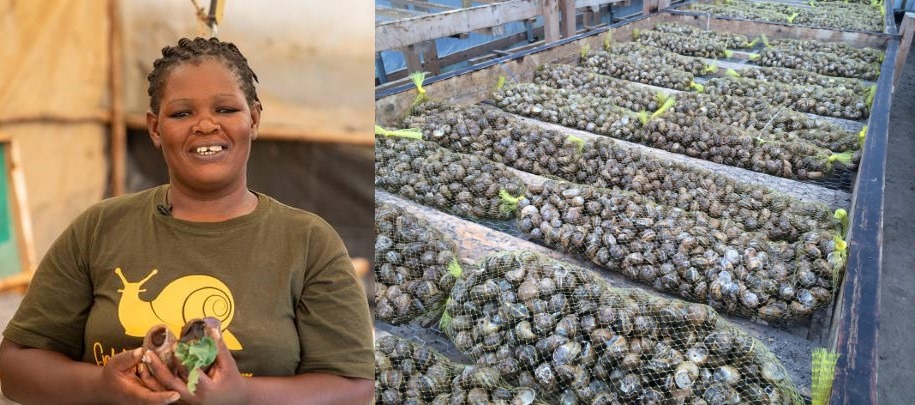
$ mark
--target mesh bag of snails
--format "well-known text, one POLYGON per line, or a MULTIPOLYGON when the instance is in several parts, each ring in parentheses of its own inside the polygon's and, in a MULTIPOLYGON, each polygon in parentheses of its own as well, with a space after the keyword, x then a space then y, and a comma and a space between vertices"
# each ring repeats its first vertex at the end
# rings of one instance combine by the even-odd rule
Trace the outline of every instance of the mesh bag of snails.
POLYGON ((394 324, 408 322, 424 314, 432 314, 436 320, 439 316, 445 300, 461 270, 456 260, 457 249, 454 243, 427 221, 393 205, 375 202, 375 314, 376 318, 394 324))
POLYGON ((494 162, 475 155, 452 152, 432 142, 395 136, 375 136, 375 186, 428 206, 466 218, 510 219, 514 208, 510 203, 524 192, 525 186, 522 180, 503 164, 494 162))
POLYGON ((835 154, 808 141, 789 137, 786 141, 780 134, 761 134, 756 131, 750 132, 704 118, 669 110, 671 103, 651 114, 638 114, 609 104, 604 99, 588 96, 580 96, 571 91, 530 84, 512 84, 504 87, 493 96, 497 105, 506 111, 597 133, 692 157, 787 178, 817 179, 833 173, 835 163, 850 165, 854 157, 852 153, 835 154))
POLYGON ((638 43, 671 51, 677 54, 681 55, 716 59, 733 57, 733 52, 728 49, 726 44, 711 38, 705 37, 692 37, 658 31, 649 30, 643 31, 633 29, 633 37, 638 43))
POLYGON ((766 40, 766 46, 780 49, 804 51, 817 52, 826 52, 838 54, 853 59, 868 63, 881 63, 884 58, 884 54, 881 50, 867 47, 857 48, 842 42, 829 42, 813 40, 799 39, 775 39, 771 40, 766 40))
POLYGON ((822 75, 870 80, 874 80, 880 75, 880 64, 876 62, 867 62, 853 58, 843 54, 829 52, 798 50, 771 47, 764 49, 759 53, 760 57, 755 62, 763 66, 784 67, 817 73, 822 75))
POLYGON ((883 5, 868 5, 856 3, 834 2, 829 2, 824 4, 818 4, 813 8, 802 8, 797 11, 798 15, 793 23, 811 26, 834 28, 845 30, 868 31, 882 32, 884 28, 883 5))
POLYGON ((769 240, 795 242, 809 231, 838 229, 840 224, 833 216, 833 210, 822 204, 805 202, 761 186, 740 182, 721 174, 684 163, 657 158, 636 148, 624 148, 611 139, 599 138, 584 140, 555 130, 546 130, 526 123, 514 116, 494 109, 477 106, 451 107, 441 104, 433 108, 427 108, 411 117, 410 125, 421 129, 425 137, 455 151, 475 154, 526 172, 601 188, 610 187, 635 192, 661 204, 691 211, 701 211, 713 218, 738 220, 747 230, 762 232, 769 240))
POLYGON ((765 100, 757 98, 698 93, 680 93, 673 95, 653 91, 643 86, 592 72, 586 68, 567 65, 543 65, 536 71, 533 83, 559 89, 574 90, 581 94, 586 94, 606 99, 612 104, 634 111, 658 111, 668 100, 675 111, 697 117, 705 117, 719 123, 736 126, 743 129, 760 131, 782 141, 801 140, 835 152, 842 152, 859 149, 858 134, 846 131, 840 126, 821 120, 817 120, 782 106, 774 106, 765 100))
POLYGON ((613 289, 594 273, 529 252, 509 252, 487 256, 475 267, 464 272, 452 291, 441 326, 458 348, 483 365, 497 368, 510 383, 535 389, 550 403, 639 403, 647 404, 687 403, 728 404, 749 403, 801 404, 800 397, 781 363, 762 343, 721 318, 708 306, 655 296, 637 289, 613 289))
POLYGON ((752 79, 796 85, 805 86, 812 85, 829 88, 847 89, 861 95, 867 95, 871 86, 866 85, 864 81, 858 79, 829 76, 797 69, 772 67, 750 67, 739 71, 737 76, 752 79))
MULTIPOLYGON (((655 64, 659 64, 679 69, 696 76, 700 76, 709 72, 713 68, 698 58, 684 56, 668 50, 635 42, 625 42, 623 43, 612 43, 605 51, 615 57, 622 55, 627 56, 634 56, 651 61, 655 64)), ((632 35, 639 35, 637 31, 632 35)))
POLYGON ((708 39, 722 43, 728 49, 740 49, 752 47, 751 43, 745 35, 723 32, 704 30, 690 25, 668 22, 657 23, 654 29, 656 31, 663 32, 696 38, 708 39))
POLYGON ((656 86, 682 90, 689 90, 693 82, 693 74, 678 68, 668 66, 650 58, 636 55, 612 54, 601 51, 592 51, 583 56, 582 65, 586 66, 599 73, 617 78, 656 86))
POLYGON ((375 403, 380 404, 496 404, 500 403, 521 405, 544 404, 535 390, 523 387, 512 387, 503 379, 498 369, 488 366, 455 363, 426 346, 391 335, 386 335, 375 340, 375 403))
POLYGON ((740 77, 720 77, 708 80, 705 84, 705 93, 712 94, 732 95, 759 98, 763 99, 774 105, 784 105, 795 111, 815 114, 823 116, 856 120, 861 120, 869 117, 870 107, 866 96, 860 94, 855 91, 843 88, 832 88, 810 85, 804 86, 792 85, 776 82, 758 80, 740 77))
POLYGON ((182 328, 178 339, 165 324, 151 326, 144 339, 143 347, 156 354, 172 373, 186 381, 190 392, 195 392, 200 373, 207 373, 215 360, 217 352, 216 342, 209 336, 211 330, 219 331, 222 325, 217 318, 207 317, 202 319, 191 319, 182 328))
POLYGON ((839 231, 816 229, 801 234, 795 242, 772 241, 762 232, 749 230, 747 226, 755 218, 713 218, 702 212, 685 210, 656 203, 635 193, 563 182, 548 181, 539 185, 530 185, 525 196, 519 203, 518 227, 520 231, 557 250, 583 256, 598 265, 648 285, 656 290, 676 294, 690 301, 706 303, 724 312, 771 321, 794 319, 809 316, 814 310, 832 303, 834 291, 844 268, 846 253, 839 231))
POLYGON ((742 19, 781 23, 785 23, 790 15, 775 9, 769 8, 771 3, 760 3, 760 7, 741 7, 730 5, 724 5, 700 3, 694 3, 689 6, 689 10, 719 16, 742 19))

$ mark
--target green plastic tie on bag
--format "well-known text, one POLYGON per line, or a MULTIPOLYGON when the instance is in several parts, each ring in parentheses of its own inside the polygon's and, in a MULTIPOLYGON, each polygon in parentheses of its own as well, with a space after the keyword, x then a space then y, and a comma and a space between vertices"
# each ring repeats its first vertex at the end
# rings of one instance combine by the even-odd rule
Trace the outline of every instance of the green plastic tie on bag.
POLYGON ((758 143, 760 145, 767 143, 768 141, 760 137, 756 137, 755 139, 758 143))
POLYGON ((660 103, 661 104, 665 103, 668 98, 668 95, 663 92, 660 91, 656 92, 654 97, 656 102, 660 103))
POLYGON ((440 330, 445 331, 449 330, 452 322, 452 318, 448 312, 447 308, 452 301, 450 296, 446 302, 445 309, 443 313, 442 317, 439 322, 439 326, 440 330))
POLYGON ((828 405, 830 400, 832 388, 834 380, 836 364, 839 356, 836 352, 828 350, 824 348, 815 348, 812 354, 812 372, 811 405, 828 405))
POLYGON ((768 48, 772 46, 768 40, 767 36, 765 34, 761 34, 760 37, 761 40, 764 46, 764 47, 768 48))
POLYGON ((748 60, 751 61, 755 61, 760 59, 761 55, 756 53, 749 53, 748 56, 748 60))
POLYGON ((842 153, 833 154, 829 156, 828 160, 830 163, 837 162, 841 163, 845 165, 850 165, 853 157, 853 151, 847 151, 842 153))
POLYGON ((659 109, 653 113, 651 115, 649 119, 653 119, 661 115, 667 111, 672 107, 674 106, 675 102, 675 98, 673 97, 669 97, 659 109))
POLYGON ((793 24, 793 23, 795 19, 799 14, 800 13, 795 12, 787 18, 787 22, 793 24))
POLYGON ((496 86, 496 90, 501 90, 503 87, 506 81, 506 80, 504 75, 500 75, 497 82, 496 86))
POLYGON ((726 76, 733 77, 741 77, 739 73, 732 68, 728 68, 725 73, 726 76))
POLYGON ((588 44, 584 44, 580 49, 580 54, 582 59, 584 59, 590 51, 590 45, 588 44))
POLYGON ((724 54, 725 58, 732 58, 733 56, 733 51, 728 50, 724 50, 724 54))
POLYGON ((577 152, 580 154, 583 150, 585 141, 581 138, 573 135, 569 135, 567 138, 568 141, 576 145, 577 152))
POLYGON ((460 278, 462 273, 462 269, 459 263, 456 258, 453 258, 451 262, 450 262, 448 266, 447 271, 456 278, 460 278))
POLYGON ((697 92, 702 93, 704 92, 704 86, 700 84, 695 82, 691 82, 690 84, 690 88, 695 89, 697 92))
POLYGON ((609 51, 611 47, 612 43, 612 31, 608 30, 607 34, 604 38, 604 42, 603 43, 605 51, 609 51))
POLYGON ((859 147, 863 148, 867 131, 868 126, 866 124, 858 134, 859 146, 859 147))
POLYGON ((640 36, 640 31, 638 28, 634 28, 632 32, 633 41, 634 40, 638 40, 640 36))
POLYGON ((647 111, 643 110, 636 114, 636 117, 643 126, 647 125, 650 116, 647 111))
POLYGON ((812 0, 811 0, 806 4, 808 4, 812 7, 810 8, 816 8, 815 2, 812 0))
POLYGON ((873 102, 876 94, 876 84, 869 87, 867 98, 866 96, 866 104, 869 108, 872 107, 873 102))
POLYGON ((842 235, 847 235, 848 225, 848 218, 846 209, 838 208, 834 213, 834 218, 840 222, 842 230, 842 235))
MULTIPOLYGON (((718 72, 718 70, 717 63, 713 61, 708 65, 705 66, 702 72, 703 76, 704 75, 708 73, 714 73, 718 72)), ((733 56, 733 52, 726 50, 725 49, 726 56, 728 52, 729 53, 733 56)))
POLYGON ((393 130, 387 130, 380 126, 375 125, 375 134, 385 136, 392 136, 415 139, 422 139, 423 136, 421 131, 417 129, 393 130))
POLYGON ((499 196, 502 200, 500 208, 504 213, 512 213, 516 211, 518 203, 522 197, 522 196, 517 197, 511 196, 508 192, 503 189, 500 189, 499 196))
POLYGON ((413 107, 427 100, 426 95, 426 90, 422 86, 423 82, 425 78, 425 72, 414 72, 409 75, 411 80, 417 88, 418 94, 416 98, 413 102, 413 107))

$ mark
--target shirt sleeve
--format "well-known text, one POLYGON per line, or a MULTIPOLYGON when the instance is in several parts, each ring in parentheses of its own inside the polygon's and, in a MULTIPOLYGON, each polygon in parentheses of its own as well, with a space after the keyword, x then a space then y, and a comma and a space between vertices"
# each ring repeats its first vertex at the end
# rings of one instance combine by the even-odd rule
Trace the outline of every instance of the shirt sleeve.
POLYGON ((16 343, 24 346, 60 352, 75 360, 82 358, 85 325, 93 299, 92 286, 83 248, 86 244, 86 233, 79 230, 88 228, 78 225, 87 220, 88 214, 83 214, 58 237, 40 263, 32 279, 27 293, 15 314, 3 333, 4 337, 16 343))
POLYGON ((348 377, 374 379, 374 359, 372 339, 372 327, 366 294, 357 280, 352 263, 341 239, 327 223, 319 219, 318 224, 308 238, 307 263, 308 269, 305 277, 303 290, 296 308, 296 320, 301 348, 301 359, 296 373, 321 372, 348 377))

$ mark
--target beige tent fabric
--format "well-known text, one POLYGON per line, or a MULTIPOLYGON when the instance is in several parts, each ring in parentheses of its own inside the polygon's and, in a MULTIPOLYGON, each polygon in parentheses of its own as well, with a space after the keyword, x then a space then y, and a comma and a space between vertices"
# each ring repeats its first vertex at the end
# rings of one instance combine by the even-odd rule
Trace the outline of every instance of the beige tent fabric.
POLYGON ((60 116, 78 118, 98 116, 108 109, 108 22, 106 1, 57 0, 29 1, 0 0, 0 79, 0 115, 0 123, 18 119, 46 116, 60 116))
MULTIPOLYGON (((314 140, 369 144, 373 143, 374 89, 369 83, 373 69, 374 25, 373 9, 366 7, 365 0, 336 0, 332 2, 304 2, 297 0, 277 0, 266 2, 227 0, 224 19, 218 30, 219 39, 233 42, 241 49, 259 78, 258 92, 265 105, 261 133, 274 138, 284 138, 284 134, 306 133, 314 140)), ((191 2, 187 0, 158 1, 136 0, 122 0, 121 5, 124 26, 125 110, 136 124, 148 108, 147 84, 146 77, 163 46, 175 44, 181 36, 197 36, 199 28, 191 2)), ((206 7, 209 1, 197 2, 206 7)))

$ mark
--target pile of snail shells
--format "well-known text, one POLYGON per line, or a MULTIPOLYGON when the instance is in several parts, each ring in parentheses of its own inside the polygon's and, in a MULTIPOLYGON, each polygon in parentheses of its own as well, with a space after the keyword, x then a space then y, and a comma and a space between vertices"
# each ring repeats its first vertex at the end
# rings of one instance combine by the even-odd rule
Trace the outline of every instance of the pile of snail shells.
POLYGON ((746 78, 774 82, 778 82, 791 85, 807 86, 811 85, 829 88, 845 88, 860 94, 867 94, 869 87, 864 84, 861 80, 857 79, 846 78, 822 75, 815 73, 796 69, 772 67, 751 67, 738 71, 739 75, 746 78))
POLYGON ((657 24, 653 30, 663 32, 681 35, 712 40, 720 42, 728 49, 740 49, 750 47, 750 42, 746 36, 734 33, 705 30, 689 25, 670 22, 663 22, 657 24))
POLYGON ((796 50, 789 50, 781 48, 765 48, 759 53, 760 58, 755 62, 762 66, 783 67, 807 71, 823 75, 870 80, 875 80, 879 75, 879 64, 865 62, 849 58, 843 55, 827 52, 820 52, 796 50))
POLYGON ((809 316, 813 310, 831 303, 837 267, 843 263, 835 252, 834 231, 815 230, 804 234, 794 243, 769 241, 762 233, 743 230, 732 221, 712 218, 706 214, 657 204, 634 193, 547 180, 543 185, 532 185, 519 204, 518 226, 521 231, 555 249, 584 256, 599 265, 651 286, 657 290, 676 294, 690 301, 706 303, 724 312, 770 320, 781 320, 809 316))
POLYGON ((635 82, 680 90, 688 90, 693 80, 693 75, 681 69, 659 64, 651 59, 632 55, 612 54, 599 51, 592 51, 584 58, 583 65, 598 73, 635 82))
POLYGON ((798 10, 798 16, 793 23, 797 24, 846 30, 883 32, 885 23, 883 15, 879 8, 857 3, 831 2, 815 8, 803 8, 798 10))
POLYGON ((869 63, 879 63, 883 61, 884 54, 881 50, 867 47, 859 48, 855 47, 843 42, 831 42, 801 39, 774 39, 769 41, 770 46, 777 48, 819 52, 827 52, 844 55, 849 58, 858 60, 869 63))
POLYGON ((747 7, 731 5, 722 5, 699 3, 694 3, 689 6, 689 10, 692 11, 724 17, 770 22, 785 23, 789 15, 777 9, 771 7, 772 3, 757 3, 761 6, 753 7, 747 7))
POLYGON ((764 232, 770 240, 796 241, 801 234, 817 229, 827 230, 835 227, 831 209, 821 204, 808 203, 774 192, 769 188, 739 182, 720 174, 683 163, 655 158, 636 148, 622 148, 610 139, 588 140, 580 146, 569 141, 568 135, 528 124, 506 113, 477 106, 465 106, 446 109, 426 110, 426 115, 413 118, 410 126, 420 128, 426 138, 458 152, 474 152, 483 157, 529 173, 557 177, 571 182, 599 187, 613 187, 636 192, 658 203, 687 210, 704 212, 714 218, 734 220, 744 227, 744 223, 750 224, 749 230, 764 232), (460 135, 460 127, 480 128, 475 136, 460 135))
POLYGON ((774 105, 783 105, 795 111, 810 113, 823 116, 856 120, 865 119, 869 117, 870 110, 863 95, 849 89, 814 86, 801 86, 744 78, 725 77, 709 79, 705 84, 705 92, 709 94, 734 95, 739 96, 761 98, 774 105))
POLYGON ((424 219, 415 216, 396 206, 376 203, 375 208, 375 244, 374 257, 376 318, 394 324, 407 322, 419 315, 441 308, 456 279, 448 270, 449 265, 456 259, 456 247, 452 241, 424 219))
POLYGON ((528 252, 512 252, 486 256, 477 269, 465 273, 456 285, 447 309, 452 318, 445 330, 460 349, 482 364, 498 368, 509 382, 535 389, 552 403, 643 403, 652 404, 799 403, 795 388, 780 362, 760 342, 724 321, 708 306, 657 297, 636 289, 612 289, 593 273, 528 252))
POLYGON ((609 104, 606 100, 589 96, 578 95, 574 90, 557 89, 528 83, 520 83, 505 86, 493 94, 493 99, 498 107, 508 112, 594 133, 634 142, 641 142, 643 135, 639 122, 632 111, 609 104))
POLYGON ((375 186, 428 206, 468 218, 509 219, 513 214, 504 208, 504 201, 499 195, 502 189, 513 197, 522 194, 526 184, 502 164, 493 162, 474 155, 455 153, 441 147, 434 142, 396 137, 375 137, 375 186))
POLYGON ((588 68, 564 64, 547 64, 539 67, 534 76, 533 83, 559 89, 574 89, 580 94, 604 98, 614 105, 635 111, 655 111, 662 106, 655 97, 655 92, 647 88, 628 81, 597 73, 588 68))
POLYGON ((497 105, 506 111, 629 141, 641 143, 647 146, 693 157, 788 178, 815 179, 831 173, 833 168, 828 160, 831 152, 806 142, 783 142, 775 140, 765 140, 758 135, 730 126, 717 123, 703 117, 696 117, 674 111, 668 111, 660 116, 652 119, 643 127, 631 112, 616 114, 621 108, 610 105, 603 99, 587 96, 580 96, 571 91, 528 84, 517 84, 504 87, 494 95, 497 105))
POLYGON ((671 51, 680 55, 698 57, 717 59, 726 57, 727 46, 723 43, 709 38, 687 36, 656 31, 647 30, 645 31, 640 31, 636 39, 638 43, 671 51))
POLYGON ((706 69, 706 63, 700 59, 692 57, 684 56, 668 50, 646 45, 638 42, 624 42, 622 43, 614 43, 605 51, 618 57, 621 55, 634 56, 647 61, 651 64, 660 65, 676 68, 687 72, 696 76, 702 75, 706 69))
MULTIPOLYGON (((691 115, 708 117, 713 121, 746 129, 764 130, 769 134, 778 135, 774 139, 808 141, 817 146, 837 152, 857 149, 857 136, 836 125, 820 120, 815 120, 805 115, 784 107, 773 106, 765 100, 757 98, 698 93, 681 93, 673 96, 677 101, 673 107, 676 111, 691 115), (799 132, 794 137, 781 134, 803 130, 815 130, 799 132)), ((585 68, 567 65, 543 65, 535 75, 534 83, 560 89, 573 90, 578 93, 606 99, 610 104, 635 111, 655 111, 661 104, 656 94, 642 86, 595 73, 585 68)))
POLYGON ((453 362, 425 345, 416 344, 408 340, 390 335, 378 338, 375 342, 375 404, 431 404, 498 403, 535 404, 537 395, 533 390, 521 388, 508 388, 498 371, 494 368, 475 365, 466 365, 453 362))

